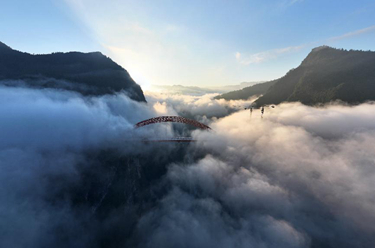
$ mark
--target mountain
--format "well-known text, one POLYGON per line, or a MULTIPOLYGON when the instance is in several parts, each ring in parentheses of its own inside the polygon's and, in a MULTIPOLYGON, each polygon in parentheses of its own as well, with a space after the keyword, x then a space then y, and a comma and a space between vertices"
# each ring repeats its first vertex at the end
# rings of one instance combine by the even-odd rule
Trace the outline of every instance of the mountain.
POLYGON ((135 83, 126 70, 106 56, 99 52, 84 53, 78 52, 58 53, 38 55, 34 55, 14 50, 0 41, 0 84, 19 84, 19 80, 31 87, 46 88, 56 88, 76 91, 85 95, 97 95, 112 94, 118 92, 124 92, 132 99, 138 101, 146 101, 142 90, 139 85, 135 83))
POLYGON ((375 52, 353 51, 342 50, 333 48, 326 46, 322 46, 312 50, 299 67, 290 71, 274 85, 260 98, 255 102, 259 105, 272 104, 277 104, 284 101, 299 101, 305 104, 312 105, 312 104, 329 102, 335 100, 339 100, 350 103, 358 103, 370 100, 375 100, 375 52))
POLYGON ((174 94, 178 94, 191 95, 198 96, 206 94, 214 93, 218 93, 217 91, 209 88, 203 88, 195 86, 172 85, 151 85, 152 89, 155 90, 165 93, 174 94))
MULTIPOLYGON (((270 104, 278 104, 285 101, 299 101, 305 104, 310 105, 320 103, 324 103, 336 100, 340 100, 349 103, 360 103, 369 100, 375 100, 375 52, 367 51, 360 51, 336 49, 328 46, 322 46, 313 49, 298 67, 289 71, 286 75, 281 78, 267 83, 273 83, 256 102, 258 106, 270 104)), ((253 87, 248 87, 239 92, 231 92, 224 94, 226 99, 246 99, 255 93, 250 89, 253 87)))
POLYGON ((277 80, 261 83, 256 84, 252 86, 243 88, 244 89, 229 92, 215 97, 215 99, 236 100, 245 100, 253 96, 258 96, 263 94, 266 93, 269 88, 277 82, 277 80))
POLYGON ((194 86, 172 85, 152 85, 152 89, 172 94, 182 94, 199 96, 201 95, 215 93, 219 93, 221 94, 230 91, 239 90, 248 86, 256 84, 261 82, 243 82, 240 84, 235 85, 215 86, 207 86, 203 88, 201 87, 194 86))

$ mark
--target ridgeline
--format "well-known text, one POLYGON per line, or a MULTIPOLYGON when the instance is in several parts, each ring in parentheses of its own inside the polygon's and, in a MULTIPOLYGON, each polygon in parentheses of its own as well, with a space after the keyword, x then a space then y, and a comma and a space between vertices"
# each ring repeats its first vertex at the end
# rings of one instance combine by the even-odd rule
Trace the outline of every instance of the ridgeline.
POLYGON ((29 87, 46 88, 55 88, 75 91, 85 95, 98 95, 111 94, 119 92, 124 92, 132 99, 138 101, 146 101, 142 90, 139 85, 135 83, 126 70, 106 56, 99 52, 85 53, 78 52, 58 53, 38 55, 34 55, 14 50, 0 41, 0 84, 6 85, 13 84, 17 84, 17 80, 22 80, 22 83, 26 83, 29 87))
POLYGON ((307 105, 311 105, 338 100, 353 104, 364 102, 370 100, 375 100, 375 52, 367 51, 360 51, 336 49, 326 46, 322 46, 313 49, 303 61, 300 66, 289 71, 286 75, 279 79, 245 88, 239 91, 234 91, 216 97, 228 100, 241 99, 247 99, 252 96, 257 95, 262 95, 256 102, 257 106, 272 104, 278 104, 282 102, 289 102, 298 101, 307 105))

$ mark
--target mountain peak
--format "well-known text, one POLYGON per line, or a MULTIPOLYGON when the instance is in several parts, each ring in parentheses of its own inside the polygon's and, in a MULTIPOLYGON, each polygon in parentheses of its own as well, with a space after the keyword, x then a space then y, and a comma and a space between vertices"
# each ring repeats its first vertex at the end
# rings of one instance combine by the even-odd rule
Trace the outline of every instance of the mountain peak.
POLYGON ((0 41, 0 49, 3 49, 6 50, 4 49, 11 50, 13 49, 0 41))
POLYGON ((324 45, 312 49, 312 50, 304 60, 302 61, 301 65, 304 66, 309 66, 319 64, 326 63, 327 60, 338 60, 342 59, 343 56, 347 54, 347 51, 342 49, 338 49, 325 45, 324 45))
POLYGON ((323 45, 312 49, 312 52, 316 52, 326 49, 330 49, 328 48, 332 49, 333 49, 333 48, 326 45, 323 45))

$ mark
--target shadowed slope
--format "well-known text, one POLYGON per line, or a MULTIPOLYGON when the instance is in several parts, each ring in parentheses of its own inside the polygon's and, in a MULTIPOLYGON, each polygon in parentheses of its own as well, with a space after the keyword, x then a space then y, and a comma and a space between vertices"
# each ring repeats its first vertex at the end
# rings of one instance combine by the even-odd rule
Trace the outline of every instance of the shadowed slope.
POLYGON ((75 52, 47 54, 43 55, 33 55, 17 51, 0 42, 0 80, 7 84, 15 84, 15 82, 8 83, 9 80, 24 80, 29 86, 45 88, 56 88, 72 90, 79 92, 85 95, 99 95, 110 94, 123 91, 127 93, 132 100, 145 101, 145 98, 139 85, 135 83, 126 70, 104 55, 99 52, 85 53, 75 52))
POLYGON ((313 49, 299 67, 291 70, 274 85, 260 98, 255 102, 259 105, 272 104, 278 104, 284 101, 299 101, 305 104, 325 103, 334 100, 341 100, 350 103, 359 103, 368 100, 375 100, 375 52, 353 51, 340 50, 325 46, 313 49))

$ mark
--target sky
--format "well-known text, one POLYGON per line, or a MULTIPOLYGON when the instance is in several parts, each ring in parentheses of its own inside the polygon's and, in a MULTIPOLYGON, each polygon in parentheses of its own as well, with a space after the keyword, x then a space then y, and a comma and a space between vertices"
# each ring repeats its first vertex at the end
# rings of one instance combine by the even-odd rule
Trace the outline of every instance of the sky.
POLYGON ((272 80, 282 76, 291 69, 297 67, 313 48, 322 45, 327 45, 338 48, 368 50, 375 51, 375 2, 367 0, 356 1, 286 0, 246 0, 230 1, 226 0, 208 1, 197 0, 185 1, 160 0, 156 1, 130 0, 38 0, 32 1, 15 0, 2 2, 0 10, 0 40, 15 49, 35 54, 57 52, 80 51, 85 52, 100 51, 128 70, 132 77, 145 89, 151 85, 192 85, 197 86, 230 85, 245 82, 272 80))

